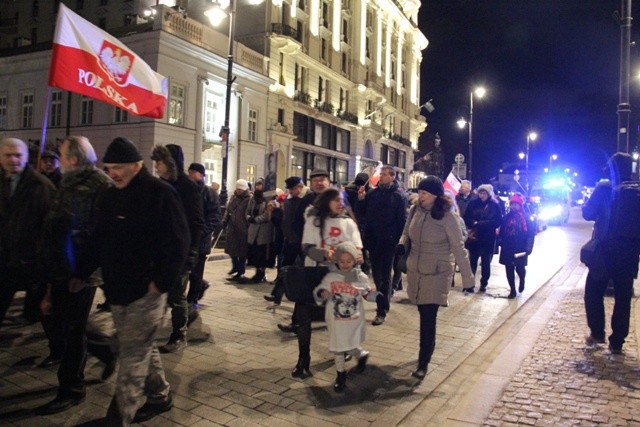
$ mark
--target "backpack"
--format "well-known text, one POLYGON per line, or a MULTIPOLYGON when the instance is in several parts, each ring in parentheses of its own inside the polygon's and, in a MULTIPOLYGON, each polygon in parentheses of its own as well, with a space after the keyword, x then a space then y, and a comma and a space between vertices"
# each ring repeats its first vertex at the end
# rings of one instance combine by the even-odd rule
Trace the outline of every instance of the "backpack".
POLYGON ((615 187, 612 192, 612 197, 610 225, 611 235, 617 237, 624 237, 634 239, 640 239, 640 181, 627 181, 615 187))

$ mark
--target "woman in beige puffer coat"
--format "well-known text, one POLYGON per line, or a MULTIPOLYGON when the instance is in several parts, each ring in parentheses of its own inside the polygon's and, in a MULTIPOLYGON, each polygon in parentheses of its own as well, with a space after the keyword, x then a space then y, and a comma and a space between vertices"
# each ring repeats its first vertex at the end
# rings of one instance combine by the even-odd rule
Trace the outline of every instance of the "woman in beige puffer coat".
POLYGON ((448 296, 454 272, 452 260, 459 264, 464 287, 474 287, 475 279, 471 271, 468 256, 465 250, 461 225, 458 215, 451 211, 452 201, 450 197, 445 196, 442 181, 434 176, 429 176, 418 183, 418 203, 412 207, 397 250, 401 252, 409 250, 407 261, 407 292, 411 302, 417 304, 420 315, 420 349, 417 369, 411 375, 422 380, 425 376, 435 345, 437 312, 439 307, 448 305, 448 296))

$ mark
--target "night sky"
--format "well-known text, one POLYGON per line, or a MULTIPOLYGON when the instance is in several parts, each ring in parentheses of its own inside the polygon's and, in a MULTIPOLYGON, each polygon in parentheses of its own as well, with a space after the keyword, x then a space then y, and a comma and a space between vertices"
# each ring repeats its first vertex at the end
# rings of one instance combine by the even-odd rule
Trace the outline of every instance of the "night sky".
MULTIPOLYGON (((469 92, 480 83, 488 89, 484 99, 474 99, 473 136, 473 178, 475 186, 496 175, 505 162, 519 162, 517 154, 525 149, 528 130, 536 130, 540 137, 530 145, 530 169, 547 166, 552 152, 558 155, 557 165, 579 171, 578 182, 593 186, 608 156, 615 152, 616 145, 619 78, 620 25, 613 18, 613 12, 620 9, 620 0, 423 0, 420 12, 420 27, 430 43, 423 55, 421 74, 421 102, 432 98, 437 110, 430 114, 422 110, 430 125, 420 138, 420 150, 425 153, 432 149, 434 136, 437 131, 442 138, 448 168, 457 152, 468 155, 468 130, 457 128, 458 110, 468 118, 469 92)), ((636 129, 639 122, 640 81, 634 80, 630 88, 631 115, 630 147, 636 146, 636 129)), ((631 39, 639 42, 638 47, 631 48, 631 75, 636 74, 640 44, 640 23, 635 20, 631 39)), ((636 0, 632 16, 640 15, 640 1, 636 0)))

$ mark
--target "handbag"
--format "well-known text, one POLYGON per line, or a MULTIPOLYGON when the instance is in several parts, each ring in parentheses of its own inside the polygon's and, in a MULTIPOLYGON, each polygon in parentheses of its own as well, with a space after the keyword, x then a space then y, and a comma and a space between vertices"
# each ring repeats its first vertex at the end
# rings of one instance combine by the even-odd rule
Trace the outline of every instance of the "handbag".
POLYGON ((407 272, 407 262, 411 249, 411 241, 409 238, 405 244, 405 253, 400 256, 399 257, 397 261, 397 267, 401 272, 406 274, 407 272))
POLYGON ((601 260, 602 254, 601 256, 600 244, 599 240, 595 236, 591 236, 593 237, 583 245, 580 250, 580 261, 588 267, 593 267, 599 264, 601 260))
POLYGON ((280 272, 284 284, 285 294, 288 300, 297 303, 305 303, 314 304, 313 289, 320 284, 322 280, 329 270, 327 266, 307 266, 290 265, 281 268, 280 272))
MULTIPOLYGON (((407 261, 410 254, 411 248, 411 239, 407 238, 405 245, 404 243, 405 248, 405 252, 398 257, 396 264, 399 271, 406 274, 407 272, 407 261)), ((416 205, 412 205, 409 211, 408 219, 406 221, 409 225, 413 219, 416 209, 416 205)))

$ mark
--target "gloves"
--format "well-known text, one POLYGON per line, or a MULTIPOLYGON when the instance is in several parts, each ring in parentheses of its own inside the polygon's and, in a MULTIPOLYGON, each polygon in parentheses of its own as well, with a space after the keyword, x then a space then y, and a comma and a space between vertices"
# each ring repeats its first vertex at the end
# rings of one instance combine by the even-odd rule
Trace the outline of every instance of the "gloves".
POLYGON ((248 223, 256 223, 256 221, 254 217, 250 217, 247 219, 248 223))
POLYGON ((401 256, 405 255, 406 251, 405 245, 402 244, 398 244, 396 247, 395 253, 397 256, 401 256))

